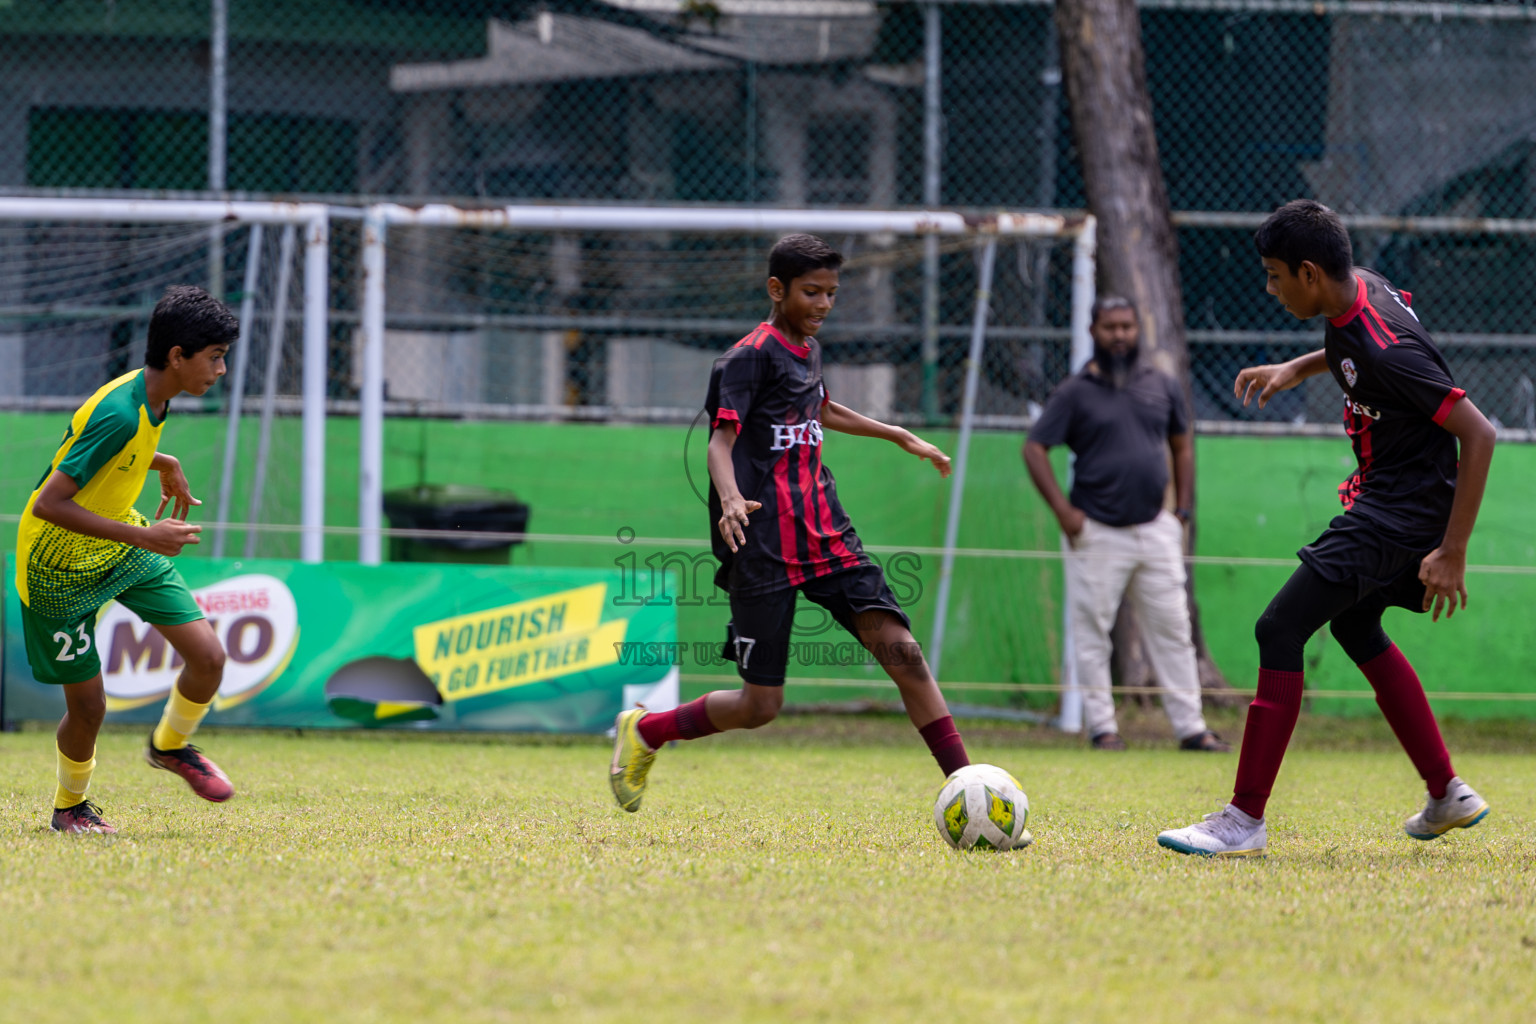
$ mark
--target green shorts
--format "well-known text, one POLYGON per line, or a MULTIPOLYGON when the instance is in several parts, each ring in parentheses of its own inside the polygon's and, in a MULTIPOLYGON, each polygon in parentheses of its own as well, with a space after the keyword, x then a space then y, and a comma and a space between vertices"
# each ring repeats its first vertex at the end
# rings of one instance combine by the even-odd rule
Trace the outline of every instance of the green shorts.
MULTIPOLYGON (((102 671, 93 631, 99 614, 99 608, 68 621, 43 618, 22 604, 20 612, 27 654, 34 676, 39 682, 64 685, 87 681, 102 671)), ((177 625, 205 618, 178 569, 168 564, 164 571, 136 584, 117 596, 116 600, 151 625, 177 625)))

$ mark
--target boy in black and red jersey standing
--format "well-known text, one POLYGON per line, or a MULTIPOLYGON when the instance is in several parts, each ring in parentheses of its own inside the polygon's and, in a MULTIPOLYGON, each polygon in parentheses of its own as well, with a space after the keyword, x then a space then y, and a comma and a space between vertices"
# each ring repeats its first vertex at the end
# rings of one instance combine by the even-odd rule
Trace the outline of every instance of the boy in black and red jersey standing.
POLYGON ((815 335, 834 305, 842 257, 819 238, 799 233, 779 240, 770 253, 767 289, 773 304, 772 316, 715 362, 705 405, 713 425, 708 454, 713 549, 721 564, 714 581, 732 597, 727 650, 744 682, 738 691, 716 691, 669 712, 650 713, 638 708, 620 713, 609 779, 621 808, 638 810, 656 749, 669 740, 693 739, 730 729, 757 728, 775 719, 781 705, 797 594, 820 605, 874 655, 898 687, 909 715, 946 776, 970 762, 941 692, 878 565, 871 562, 838 499, 833 478, 820 457, 824 429, 889 440, 949 476, 950 458, 906 429, 872 420, 830 400, 822 380, 821 349, 815 335))
POLYGON ((1193 826, 1160 833, 1158 844, 1185 854, 1252 857, 1266 851, 1265 808, 1303 700, 1303 645, 1324 624, 1370 682, 1379 706, 1429 790, 1424 808, 1404 822, 1411 837, 1426 840, 1476 824, 1488 813, 1488 804, 1455 774, 1419 678, 1381 627, 1382 612, 1392 606, 1449 617, 1466 603, 1466 550, 1483 495, 1494 446, 1495 430, 1454 382, 1442 356, 1410 307, 1411 297, 1371 270, 1355 267, 1348 233, 1335 212, 1311 200, 1296 200, 1278 209, 1254 237, 1268 278, 1267 290, 1296 318, 1327 317, 1323 349, 1286 363, 1241 370, 1234 388, 1245 404, 1255 394, 1261 408, 1276 393, 1329 371, 1345 393, 1344 421, 1359 467, 1339 489, 1345 510, 1318 539, 1298 552, 1302 563, 1257 621, 1260 667, 1256 698, 1249 707, 1232 802, 1193 826))

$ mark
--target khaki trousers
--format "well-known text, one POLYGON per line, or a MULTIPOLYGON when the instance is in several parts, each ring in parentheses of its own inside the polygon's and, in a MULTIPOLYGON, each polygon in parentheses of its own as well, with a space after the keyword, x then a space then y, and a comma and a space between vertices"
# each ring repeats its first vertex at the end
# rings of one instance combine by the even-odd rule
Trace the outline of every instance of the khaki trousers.
POLYGON ((1111 632, 1122 597, 1128 594, 1137 610, 1152 671, 1162 691, 1164 708, 1176 736, 1181 739, 1201 733, 1207 728, 1202 713, 1195 652, 1192 644, 1180 521, 1165 510, 1152 522, 1126 527, 1113 527, 1087 518, 1078 538, 1069 544, 1065 560, 1065 575, 1078 682, 1083 691, 1085 726, 1090 736, 1118 731, 1111 691, 1111 632))

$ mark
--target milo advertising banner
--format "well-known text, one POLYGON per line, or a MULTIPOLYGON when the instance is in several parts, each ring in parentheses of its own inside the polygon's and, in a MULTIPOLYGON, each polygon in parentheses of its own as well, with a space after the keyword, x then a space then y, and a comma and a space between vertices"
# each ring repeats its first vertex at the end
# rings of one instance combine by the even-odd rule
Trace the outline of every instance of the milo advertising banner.
MULTIPOLYGON (((187 560, 177 564, 228 653, 223 683, 209 720, 211 724, 319 728, 398 726, 482 730, 603 731, 622 708, 639 702, 658 710, 677 704, 677 668, 665 654, 676 641, 676 612, 670 604, 617 603, 623 585, 619 571, 406 564, 367 567, 344 563, 309 564, 274 560, 187 560)), ((153 723, 182 666, 162 636, 115 602, 99 613, 93 642, 102 663, 110 720, 153 723)), ((62 692, 33 680, 20 631, 13 556, 7 559, 4 652, 4 712, 7 719, 53 719, 63 713, 62 692)), ((85 655, 86 638, 66 638, 75 654, 85 655)))

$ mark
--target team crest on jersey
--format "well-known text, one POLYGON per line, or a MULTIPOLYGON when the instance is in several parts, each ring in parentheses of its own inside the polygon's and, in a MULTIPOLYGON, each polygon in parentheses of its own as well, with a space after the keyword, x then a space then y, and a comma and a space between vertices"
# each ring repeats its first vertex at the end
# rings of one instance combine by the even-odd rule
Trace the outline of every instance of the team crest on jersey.
POLYGON ((1345 358, 1341 364, 1341 370, 1349 386, 1354 387, 1358 379, 1358 372, 1353 360, 1349 358, 1345 358))

